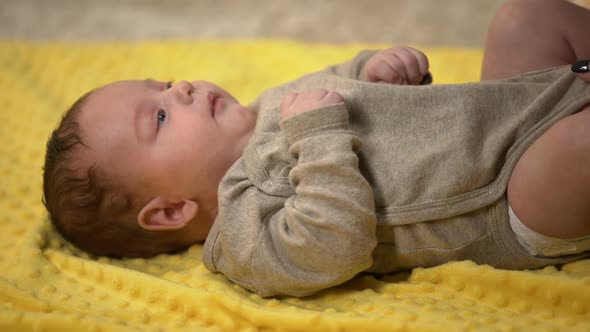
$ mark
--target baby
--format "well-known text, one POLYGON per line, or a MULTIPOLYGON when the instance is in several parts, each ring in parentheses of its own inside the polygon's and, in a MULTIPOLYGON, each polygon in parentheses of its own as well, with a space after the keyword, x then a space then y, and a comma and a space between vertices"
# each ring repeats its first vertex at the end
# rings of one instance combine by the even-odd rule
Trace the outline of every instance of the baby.
MULTIPOLYGON (((590 85, 565 67, 533 72, 508 79, 457 85, 420 85, 429 80, 427 56, 414 48, 400 47, 374 52, 364 51, 348 62, 270 90, 246 108, 222 88, 204 81, 169 83, 150 80, 115 82, 85 94, 71 107, 49 139, 44 174, 44 203, 57 230, 70 242, 93 254, 120 257, 144 257, 175 251, 204 240, 203 263, 212 271, 223 272, 230 280, 264 296, 281 294, 304 296, 347 281, 359 272, 385 273, 465 259, 502 268, 532 268, 573 261, 587 256, 590 248, 589 169, 587 157, 590 143, 584 134, 590 119, 590 85)), ((510 47, 508 42, 496 40, 512 35, 492 23, 482 78, 498 78, 568 63, 534 51, 531 61, 502 73, 511 63, 501 61, 494 54, 510 47)), ((495 18, 501 21, 502 11, 528 10, 535 5, 527 1, 508 1, 495 18)), ((558 9, 569 13, 571 3, 548 2, 547 17, 558 9)), ((588 61, 581 61, 571 68, 581 72, 587 71, 588 61)), ((579 20, 571 18, 571 24, 588 25, 588 12, 579 20)), ((557 34, 553 43, 577 38, 557 34)), ((584 51, 573 54, 573 58, 590 55, 584 51)))

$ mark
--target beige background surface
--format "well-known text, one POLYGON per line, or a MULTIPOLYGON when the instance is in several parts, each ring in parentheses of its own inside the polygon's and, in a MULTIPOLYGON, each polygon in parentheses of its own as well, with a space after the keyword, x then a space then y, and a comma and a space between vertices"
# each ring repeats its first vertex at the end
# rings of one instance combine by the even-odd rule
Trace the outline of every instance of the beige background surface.
MULTIPOLYGON (((227 39, 242 38, 284 38, 316 42, 379 42, 395 44, 410 44, 426 46, 449 46, 482 47, 485 41, 486 28, 496 9, 504 0, 166 0, 0 0, 0 39, 55 40, 83 40, 87 41, 165 39, 220 38, 227 39)), ((576 3, 590 7, 590 0, 570 0, 576 3)))
POLYGON ((433 45, 479 47, 483 46, 487 24, 502 0, 302 0, 295 1, 283 0, 144 0, 108 0, 96 1, 80 0, 0 0, 0 39, 59 40, 123 40, 189 38, 286 38, 318 42, 381 42, 397 44, 433 45))

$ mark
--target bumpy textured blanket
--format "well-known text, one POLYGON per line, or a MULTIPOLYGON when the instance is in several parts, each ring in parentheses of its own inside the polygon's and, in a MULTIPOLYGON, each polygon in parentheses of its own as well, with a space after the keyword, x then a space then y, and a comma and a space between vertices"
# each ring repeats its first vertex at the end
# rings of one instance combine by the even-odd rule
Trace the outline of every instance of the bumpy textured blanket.
MULTIPOLYGON (((359 276, 345 284, 308 298, 288 298, 263 299, 232 284, 222 276, 209 273, 201 263, 201 245, 195 245, 183 253, 146 259, 117 260, 91 257, 66 244, 49 225, 41 200, 41 171, 46 139, 68 105, 89 89, 114 80, 134 78, 181 79, 204 79, 216 82, 233 92, 240 101, 247 104, 265 89, 349 58, 361 49, 383 47, 389 45, 323 45, 271 40, 250 41, 184 41, 98 44, 0 42, 0 100, 3 124, 0 135, 0 331, 195 331, 204 330, 245 331, 269 330, 334 331, 499 331, 590 331, 590 260, 534 271, 505 271, 468 262, 453 262, 441 266, 381 277, 359 276)), ((482 50, 427 48, 435 83, 478 81, 482 50)))

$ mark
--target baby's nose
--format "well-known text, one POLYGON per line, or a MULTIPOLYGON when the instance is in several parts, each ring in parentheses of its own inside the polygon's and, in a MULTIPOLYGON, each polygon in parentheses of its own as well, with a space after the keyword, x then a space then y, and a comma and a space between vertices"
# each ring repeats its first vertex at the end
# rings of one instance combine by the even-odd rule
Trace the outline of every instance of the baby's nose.
POLYGON ((178 101, 184 104, 191 104, 193 101, 192 93, 193 95, 194 87, 188 82, 183 80, 178 82, 173 86, 173 90, 174 94, 178 101))

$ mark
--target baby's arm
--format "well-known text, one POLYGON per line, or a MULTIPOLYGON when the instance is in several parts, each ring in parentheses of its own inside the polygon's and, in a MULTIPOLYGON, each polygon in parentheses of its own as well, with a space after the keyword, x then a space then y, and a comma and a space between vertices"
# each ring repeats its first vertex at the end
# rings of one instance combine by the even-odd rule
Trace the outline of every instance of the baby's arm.
POLYGON ((288 95, 283 99, 281 128, 290 145, 289 152, 296 157, 297 161, 289 173, 289 181, 293 189, 289 196, 253 185, 248 179, 238 179, 219 191, 231 191, 232 212, 222 211, 225 224, 219 228, 213 254, 204 256, 205 263, 211 270, 221 272, 233 281, 263 296, 282 295, 304 296, 343 283, 372 265, 372 252, 377 243, 375 230, 376 222, 372 189, 360 172, 358 154, 362 142, 348 127, 348 113, 340 95, 322 90, 313 91, 288 95))
POLYGON ((360 53, 352 60, 343 64, 329 67, 328 71, 334 74, 341 76, 370 82, 403 85, 411 85, 430 84, 432 81, 432 77, 429 72, 429 64, 427 56, 422 52, 414 48, 401 46, 403 47, 395 47, 378 51, 364 51, 360 53))
POLYGON ((282 258, 308 273, 315 272, 325 280, 315 280, 310 284, 316 284, 310 289, 297 291, 312 292, 344 282, 371 265, 371 254, 376 244, 374 204, 372 189, 358 169, 358 154, 361 143, 358 137, 348 129, 348 114, 342 97, 336 92, 317 89, 297 94, 292 93, 285 96, 281 105, 281 127, 290 144, 289 152, 297 157, 297 163, 290 172, 289 177, 296 193, 286 201, 280 217, 275 220, 273 236, 275 246, 284 246, 283 251, 289 255, 282 258), (297 247, 304 247, 303 251, 297 247))

